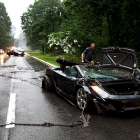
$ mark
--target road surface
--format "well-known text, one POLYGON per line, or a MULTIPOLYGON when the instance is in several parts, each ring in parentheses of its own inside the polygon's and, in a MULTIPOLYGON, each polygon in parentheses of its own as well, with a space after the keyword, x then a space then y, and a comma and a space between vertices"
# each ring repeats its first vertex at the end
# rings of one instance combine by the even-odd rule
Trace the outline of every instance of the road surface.
MULTIPOLYGON (((73 106, 60 96, 57 94, 52 92, 48 92, 41 88, 41 83, 45 70, 47 66, 32 58, 26 55, 23 57, 13 57, 15 56, 8 57, 5 55, 0 55, 0 104, 0 124, 4 124, 12 122, 14 123, 35 124, 51 123, 56 124, 71 124, 76 123, 80 120, 81 110, 77 106, 73 106)), ((91 108, 91 109, 88 113, 91 117, 89 121, 89 126, 85 127, 82 125, 72 127, 58 126, 52 126, 50 127, 38 126, 14 125, 0 126, 0 140, 140 140, 140 111, 134 112, 129 112, 121 114, 110 112, 104 115, 99 114, 91 108)))

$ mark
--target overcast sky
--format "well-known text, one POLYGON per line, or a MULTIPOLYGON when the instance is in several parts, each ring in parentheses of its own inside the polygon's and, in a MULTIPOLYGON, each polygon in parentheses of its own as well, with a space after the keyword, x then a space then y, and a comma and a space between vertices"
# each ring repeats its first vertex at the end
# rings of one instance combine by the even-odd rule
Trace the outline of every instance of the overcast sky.
POLYGON ((21 29, 21 21, 20 16, 22 16, 23 12, 26 12, 29 5, 34 3, 35 0, 0 0, 0 2, 3 2, 6 8, 6 10, 11 20, 12 24, 12 25, 16 27, 16 33, 15 37, 18 37, 19 34, 21 29))

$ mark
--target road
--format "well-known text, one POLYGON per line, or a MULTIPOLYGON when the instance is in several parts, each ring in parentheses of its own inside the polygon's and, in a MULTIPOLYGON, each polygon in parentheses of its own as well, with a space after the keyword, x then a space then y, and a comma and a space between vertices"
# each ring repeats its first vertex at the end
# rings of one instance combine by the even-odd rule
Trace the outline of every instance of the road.
MULTIPOLYGON (((26 55, 23 57, 17 57, 11 56, 10 58, 5 55, 0 55, 0 104, 0 124, 4 124, 8 122, 35 124, 43 124, 44 122, 56 124, 71 124, 76 123, 80 120, 81 110, 76 106, 74 106, 69 103, 63 98, 56 93, 48 92, 41 88, 41 81, 47 66, 32 58, 26 55)), ((140 140, 140 111, 130 112, 123 113, 119 114, 112 112, 110 112, 104 115, 99 114, 91 108, 91 109, 88 113, 91 117, 89 121, 89 126, 85 127, 82 125, 72 127, 60 126, 53 126, 49 127, 39 126, 13 125, 9 125, 0 127, 0 140, 140 140)))

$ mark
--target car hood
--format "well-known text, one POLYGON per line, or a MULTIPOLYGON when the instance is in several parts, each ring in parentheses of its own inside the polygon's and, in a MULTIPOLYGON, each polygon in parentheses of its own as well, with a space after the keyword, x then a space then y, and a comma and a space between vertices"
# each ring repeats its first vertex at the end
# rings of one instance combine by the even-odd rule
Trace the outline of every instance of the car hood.
POLYGON ((105 48, 102 48, 99 54, 99 56, 97 62, 98 63, 100 67, 113 67, 126 69, 132 72, 133 72, 133 70, 138 68, 138 65, 136 55, 134 50, 126 48, 116 47, 109 47, 105 48))

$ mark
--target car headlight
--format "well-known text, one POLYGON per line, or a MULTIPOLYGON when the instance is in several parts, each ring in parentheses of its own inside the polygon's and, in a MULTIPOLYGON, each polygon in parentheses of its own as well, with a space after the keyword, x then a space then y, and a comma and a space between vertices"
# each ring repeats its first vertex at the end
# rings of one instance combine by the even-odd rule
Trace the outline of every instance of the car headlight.
POLYGON ((99 87, 97 86, 91 86, 91 87, 96 93, 104 98, 106 98, 110 95, 107 93, 99 87))

